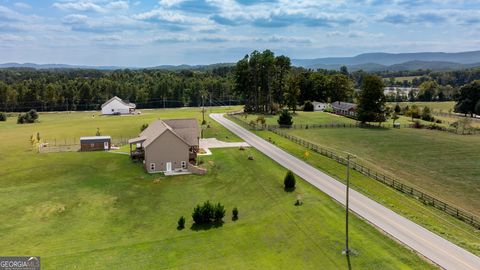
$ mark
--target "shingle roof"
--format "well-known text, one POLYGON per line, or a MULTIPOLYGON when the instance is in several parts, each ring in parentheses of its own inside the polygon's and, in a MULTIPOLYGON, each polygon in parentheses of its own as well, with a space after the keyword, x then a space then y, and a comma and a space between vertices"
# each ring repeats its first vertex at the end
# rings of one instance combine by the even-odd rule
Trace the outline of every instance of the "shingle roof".
POLYGON ((199 132, 197 119, 191 119, 180 119, 158 120, 152 123, 142 132, 141 132, 139 137, 135 138, 129 140, 129 143, 133 143, 143 141, 143 146, 146 147, 150 144, 157 138, 166 131, 169 130, 182 140, 189 146, 198 146, 198 142, 199 132))
POLYGON ((135 108, 136 108, 136 105, 133 103, 127 103, 123 101, 123 100, 116 96, 113 97, 101 105, 101 109, 102 108, 114 100, 117 100, 123 104, 130 107, 135 108))
POLYGON ((337 102, 332 103, 332 106, 334 109, 345 110, 355 109, 357 105, 352 103, 336 101, 337 102))

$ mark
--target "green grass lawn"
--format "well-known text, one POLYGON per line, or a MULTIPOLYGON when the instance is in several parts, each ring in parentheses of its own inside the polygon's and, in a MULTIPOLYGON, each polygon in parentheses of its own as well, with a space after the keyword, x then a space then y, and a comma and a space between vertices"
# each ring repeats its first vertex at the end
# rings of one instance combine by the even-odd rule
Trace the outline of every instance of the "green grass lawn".
MULTIPOLYGON (((293 116, 293 123, 296 124, 313 124, 311 123, 320 124, 345 123, 349 124, 351 123, 353 124, 357 122, 352 119, 340 116, 333 114, 321 112, 309 112, 297 111, 293 116)), ((278 115, 260 115, 266 118, 266 124, 271 125, 278 125, 277 121, 278 119, 278 115)), ((244 115, 239 115, 242 119, 248 122, 252 121, 256 121, 259 115, 253 114, 248 114, 246 120, 244 115)))
MULTIPOLYGON (((180 176, 168 178, 146 174, 140 163, 132 163, 127 156, 103 152, 77 152, 37 154, 32 151, 28 139, 32 133, 39 132, 45 137, 68 138, 73 136, 90 135, 100 126, 101 132, 118 138, 137 135, 140 125, 160 117, 164 118, 199 117, 199 109, 146 111, 140 116, 125 117, 93 118, 88 113, 60 114, 41 114, 40 123, 18 126, 11 119, 6 123, 0 123, 1 148, 0 177, 0 210, 2 214, 0 255, 38 255, 42 257, 42 269, 296 269, 347 269, 346 258, 340 254, 343 247, 344 208, 309 184, 299 179, 296 191, 290 193, 283 191, 282 182, 286 170, 254 149, 243 151, 237 149, 213 150, 213 156, 201 157, 209 173, 204 176, 180 176), (206 230, 193 230, 190 216, 194 206, 207 200, 224 203, 227 213, 223 226, 206 230), (176 229, 177 220, 182 215, 187 218, 187 227, 180 231, 176 229), (240 220, 231 221, 231 209, 238 206, 240 220), (304 206, 293 206, 297 196, 301 196, 304 206), (249 154, 256 156, 254 162, 247 159, 249 154)), ((353 217, 351 225, 351 244, 358 254, 352 257, 352 269, 431 269, 435 268, 414 253, 381 233, 360 219, 353 217)), ((207 135, 230 140, 239 140, 213 121, 207 135)))
MULTIPOLYGON (((475 229, 471 226, 441 211, 429 206, 424 205, 419 201, 384 185, 355 171, 352 171, 352 187, 380 203, 399 213, 415 222, 478 255, 480 255, 480 231, 475 229)), ((270 138, 275 144, 301 159, 325 172, 338 180, 343 182, 345 177, 345 166, 341 165, 333 160, 311 151, 269 131, 252 131, 265 139, 270 138), (306 151, 309 153, 308 157, 304 156, 306 151)), ((314 136, 316 129, 310 129, 311 138, 321 142, 324 147, 335 150, 333 147, 338 147, 337 142, 332 143, 334 138, 327 139, 320 135, 314 136)), ((322 129, 322 131, 331 131, 335 130, 339 132, 344 131, 350 132, 356 129, 322 129)), ((374 164, 368 164, 371 166, 377 164, 377 168, 383 168, 384 160, 378 161, 374 164)), ((360 155, 357 161, 360 163, 366 163, 360 155)), ((467 191, 469 195, 474 195, 476 191, 471 190, 467 191)), ((394 177, 398 177, 398 172, 390 172, 394 177)), ((308 132, 304 130, 297 130, 295 133, 308 132)), ((385 142, 381 140, 377 142, 382 146, 385 142)), ((361 145, 368 144, 367 142, 362 142, 361 145)), ((329 137, 340 136, 336 134, 329 137)))
MULTIPOLYGON (((448 113, 450 109, 453 112, 454 107, 456 103, 455 101, 447 101, 443 102, 402 102, 398 103, 403 107, 407 105, 410 106, 414 105, 414 104, 421 108, 427 106, 434 112, 439 112, 448 113)), ((392 102, 388 105, 395 106, 396 102, 392 102)))
POLYGON ((478 196, 480 189, 480 158, 479 152, 480 146, 480 136, 461 136, 444 132, 410 129, 404 129, 395 130, 351 129, 328 129, 290 130, 289 133, 318 144, 327 146, 338 151, 347 151, 359 156, 359 161, 386 171, 405 182, 437 196, 480 216, 480 203, 478 196))

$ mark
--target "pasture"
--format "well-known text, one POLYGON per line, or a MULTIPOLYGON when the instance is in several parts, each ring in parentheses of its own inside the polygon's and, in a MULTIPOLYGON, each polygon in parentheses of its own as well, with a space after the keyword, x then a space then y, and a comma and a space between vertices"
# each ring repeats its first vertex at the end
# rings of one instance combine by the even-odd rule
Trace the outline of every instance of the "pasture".
MULTIPOLYGON (((213 155, 201 158, 208 172, 205 176, 180 176, 168 178, 146 174, 140 164, 131 162, 128 156, 104 152, 81 153, 77 152, 38 154, 30 144, 29 137, 39 131, 41 138, 71 138, 94 134, 98 127, 104 135, 110 135, 114 138, 136 136, 141 125, 159 118, 201 117, 199 109, 147 110, 138 116, 106 117, 92 117, 92 113, 55 113, 41 114, 39 124, 15 125, 15 119, 0 123, 1 144, 0 172, 0 209, 2 213, 0 253, 8 255, 37 255, 42 257, 42 269, 213 269, 280 269, 347 269, 347 260, 342 254, 344 234, 344 208, 299 178, 295 192, 284 192, 282 185, 285 169, 255 150, 221 149, 213 150, 213 155), (217 228, 192 228, 191 213, 195 205, 207 200, 223 203, 227 210, 224 224, 217 228), (186 229, 177 230, 177 219, 183 215, 187 218, 186 229), (239 210, 239 220, 231 221, 231 209, 236 206, 239 210), (293 206, 299 195, 303 201, 303 206, 293 206), (248 154, 256 158, 252 161, 247 159, 248 154)), ((415 254, 354 216, 351 225, 351 242, 358 255, 351 257, 352 269, 431 269, 435 268, 415 254)), ((234 141, 239 139, 213 121, 204 136, 234 141)), ((223 108, 213 108, 212 112, 227 111, 223 108)))

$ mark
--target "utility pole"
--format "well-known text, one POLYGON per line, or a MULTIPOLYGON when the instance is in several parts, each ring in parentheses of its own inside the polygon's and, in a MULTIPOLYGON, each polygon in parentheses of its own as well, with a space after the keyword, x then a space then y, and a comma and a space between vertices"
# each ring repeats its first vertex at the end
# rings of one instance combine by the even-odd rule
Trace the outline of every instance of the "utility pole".
POLYGON ((349 188, 350 168, 350 162, 351 158, 354 158, 355 156, 349 153, 347 153, 347 162, 346 181, 346 236, 345 249, 344 253, 347 257, 348 256, 350 255, 349 242, 349 188))

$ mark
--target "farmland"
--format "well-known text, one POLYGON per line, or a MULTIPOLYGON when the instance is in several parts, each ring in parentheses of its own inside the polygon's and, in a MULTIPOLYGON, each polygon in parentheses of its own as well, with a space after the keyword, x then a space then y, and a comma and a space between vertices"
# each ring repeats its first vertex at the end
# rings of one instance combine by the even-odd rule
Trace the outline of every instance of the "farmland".
MULTIPOLYGON (((478 215, 478 203, 476 199, 479 190, 478 181, 479 174, 478 167, 473 164, 479 164, 477 149, 479 145, 480 136, 462 136, 436 131, 409 129, 371 129, 349 128, 323 128, 319 129, 291 129, 288 133, 307 140, 342 155, 347 151, 357 155, 356 162, 366 165, 420 189, 426 191, 478 215)), ((448 215, 423 204, 418 201, 358 173, 354 171, 353 176, 354 188, 390 208, 471 251, 480 255, 480 236, 479 231, 464 223, 448 215)), ((253 131, 258 135, 273 142, 280 147, 342 181, 345 167, 328 158, 316 153, 309 151, 295 143, 268 131, 253 131)))
MULTIPOLYGON (((146 110, 140 116, 110 117, 92 117, 92 113, 61 113, 41 114, 39 123, 28 125, 16 125, 13 118, 0 125, 2 140, 0 147, 6 155, 1 155, 0 172, 1 193, 0 206, 3 214, 1 226, 2 244, 0 254, 41 255, 43 269, 79 269, 212 268, 235 269, 280 268, 287 266, 299 269, 333 269, 346 268, 346 258, 342 256, 344 208, 305 182, 299 181, 295 192, 287 193, 281 188, 285 169, 252 148, 242 152, 237 149, 213 150, 213 156, 202 157, 203 165, 209 170, 206 176, 180 176, 169 178, 144 173, 140 164, 131 162, 127 156, 103 152, 81 153, 77 152, 36 154, 29 142, 30 135, 39 132, 42 138, 59 140, 93 134, 98 127, 103 134, 118 137, 136 136, 142 124, 161 118, 200 117, 200 109, 146 110), (195 205, 207 200, 224 203, 228 211, 222 227, 203 230, 191 229, 191 211, 195 205), (187 218, 187 229, 176 230, 177 219, 182 215, 187 218), (232 222, 230 211, 235 205, 240 211, 240 220, 232 222), (305 204, 297 207, 292 204, 299 195, 305 204), (254 161, 248 160, 247 155, 256 156, 254 161)), ((352 267, 359 269, 428 269, 434 267, 358 218, 353 218, 351 229, 351 242, 358 254, 352 257, 352 267)), ((213 121, 205 131, 206 137, 215 136, 223 140, 239 140, 213 121)), ((212 112, 226 111, 215 107, 212 112)))

